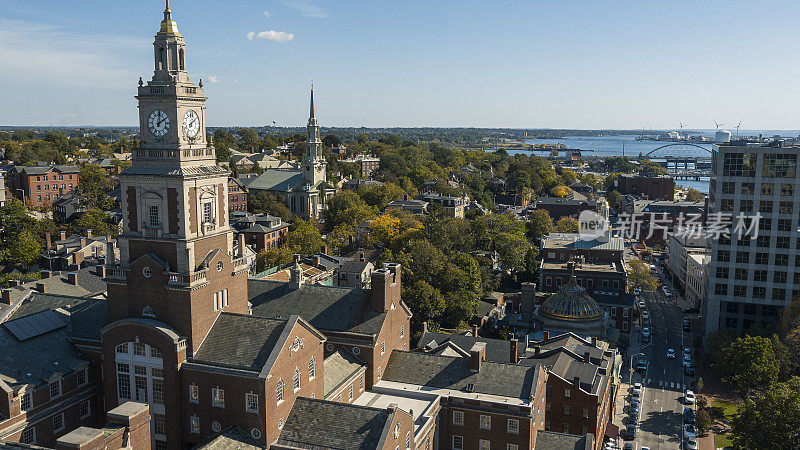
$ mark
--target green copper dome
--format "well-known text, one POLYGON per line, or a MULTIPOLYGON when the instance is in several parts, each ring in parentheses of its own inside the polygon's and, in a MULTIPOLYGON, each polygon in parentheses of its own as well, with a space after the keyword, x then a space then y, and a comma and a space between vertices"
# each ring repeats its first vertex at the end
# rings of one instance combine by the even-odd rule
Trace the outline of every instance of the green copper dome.
POLYGON ((596 302, 588 295, 583 287, 573 283, 563 286, 559 292, 549 297, 542 305, 539 311, 542 316, 552 319, 574 322, 589 322, 597 320, 604 316, 604 312, 596 302))

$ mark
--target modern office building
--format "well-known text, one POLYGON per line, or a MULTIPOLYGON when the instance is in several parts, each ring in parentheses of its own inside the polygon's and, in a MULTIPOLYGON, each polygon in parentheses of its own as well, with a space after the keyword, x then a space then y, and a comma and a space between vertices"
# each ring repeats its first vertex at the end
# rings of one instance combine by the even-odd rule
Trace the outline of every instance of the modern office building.
POLYGON ((709 194, 708 223, 719 213, 732 216, 732 229, 736 227, 740 215, 754 216, 759 214, 756 237, 752 231, 740 237, 735 233, 729 237, 722 236, 710 240, 711 259, 709 263, 707 293, 702 306, 705 335, 721 328, 746 331, 756 326, 773 326, 778 322, 782 309, 800 294, 800 256, 798 252, 798 216, 800 196, 794 193, 800 184, 800 172, 797 166, 800 147, 732 142, 714 146, 709 194))

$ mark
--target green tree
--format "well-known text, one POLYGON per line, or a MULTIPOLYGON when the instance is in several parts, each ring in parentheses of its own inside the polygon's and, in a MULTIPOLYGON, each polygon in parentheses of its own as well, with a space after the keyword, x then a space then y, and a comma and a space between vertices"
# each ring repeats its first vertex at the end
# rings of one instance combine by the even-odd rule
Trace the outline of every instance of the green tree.
POLYGON ((528 217, 528 221, 526 222, 527 234, 528 237, 533 240, 538 240, 550 233, 553 229, 553 221, 548 211, 543 209, 535 209, 528 217))
POLYGON ((658 287, 658 282, 649 267, 649 265, 642 261, 637 259, 629 262, 628 265, 630 269, 628 276, 629 283, 635 288, 647 291, 655 291, 658 287))
POLYGON ((795 377, 784 383, 777 383, 763 392, 746 399, 739 409, 739 413, 731 421, 731 432, 734 448, 745 450, 760 450, 764 449, 791 450, 800 448, 800 377, 795 377))
POLYGON ((724 383, 737 389, 742 395, 746 395, 750 390, 768 386, 772 383, 777 381, 781 367, 781 362, 776 354, 772 340, 765 336, 746 336, 735 339, 725 351, 723 357, 715 363, 724 383))
POLYGON ((573 217, 569 216, 565 216, 558 220, 556 227, 556 231, 562 233, 579 233, 579 224, 578 220, 573 217))
POLYGON ((273 247, 268 250, 261 249, 256 256, 256 269, 259 273, 273 267, 283 267, 292 262, 293 260, 293 254, 291 249, 286 246, 273 247))
POLYGON ((528 251, 532 246, 530 242, 522 235, 505 232, 497 233, 495 240, 495 248, 498 254, 499 259, 503 268, 510 271, 512 275, 521 267, 525 256, 528 251))
POLYGON ((326 220, 326 225, 329 229, 333 229, 341 225, 347 225, 353 228, 357 227, 361 223, 374 217, 376 213, 374 208, 368 205, 356 192, 349 190, 344 190, 335 194, 328 204, 328 209, 323 213, 326 220))
POLYGON ((71 223, 69 227, 71 233, 83 236, 87 236, 87 230, 92 230, 92 235, 103 236, 115 236, 119 235, 119 227, 105 211, 95 208, 90 208, 76 220, 71 223))
POLYGON ((332 134, 327 134, 322 140, 324 146, 328 148, 336 148, 340 146, 341 145, 341 141, 337 136, 332 134))
POLYGON ((606 193, 605 197, 608 202, 610 207, 617 209, 620 205, 621 194, 616 190, 612 190, 606 193))
POLYGON ((287 233, 286 246, 294 253, 304 256, 315 254, 320 252, 324 243, 321 236, 317 222, 312 220, 307 221, 299 218, 295 218, 291 230, 287 233))
POLYGON ((686 190, 686 195, 685 197, 687 201, 696 202, 703 201, 705 198, 705 194, 704 194, 696 189, 691 187, 687 189, 686 190))
POLYGON ((423 280, 419 280, 407 287, 404 285, 402 296, 403 301, 407 304, 414 314, 412 317, 412 326, 416 329, 420 329, 423 322, 427 322, 430 324, 437 324, 441 322, 445 309, 445 299, 441 292, 423 280))
POLYGON ((383 210, 392 201, 403 198, 405 191, 394 183, 388 182, 376 186, 362 185, 359 189, 359 194, 369 206, 375 207, 379 210, 383 210))
POLYGON ((712 424, 713 424, 713 420, 708 412, 706 408, 701 408, 697 410, 696 417, 696 426, 700 432, 704 432, 709 429, 712 424))
POLYGON ((101 210, 108 210, 113 206, 114 201, 107 193, 114 189, 114 184, 107 173, 98 165, 88 165, 81 166, 79 180, 76 192, 79 197, 81 205, 89 209, 94 208, 101 210))
POLYGON ((30 229, 25 229, 16 235, 15 239, 6 247, 4 247, 3 256, 6 263, 15 264, 21 264, 26 266, 38 261, 40 254, 43 249, 43 245, 37 236, 30 229))
POLYGON ((248 195, 248 211, 258 214, 268 214, 279 217, 283 220, 288 222, 291 219, 292 215, 291 211, 286 207, 282 199, 279 197, 270 193, 260 191, 250 195, 248 195))
POLYGON ((238 147, 243 150, 247 152, 256 153, 260 151, 260 145, 261 141, 258 136, 258 135, 253 129, 249 128, 237 128, 238 140, 238 147))

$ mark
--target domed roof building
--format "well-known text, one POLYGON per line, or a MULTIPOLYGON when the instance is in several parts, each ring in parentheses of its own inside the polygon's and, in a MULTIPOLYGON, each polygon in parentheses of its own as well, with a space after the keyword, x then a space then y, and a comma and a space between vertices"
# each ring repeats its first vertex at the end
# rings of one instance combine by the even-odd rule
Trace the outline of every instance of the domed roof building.
POLYGON ((588 322, 595 321, 602 318, 605 313, 590 295, 586 293, 584 288, 576 284, 573 279, 573 283, 563 286, 559 292, 549 297, 541 306, 539 312, 543 316, 555 320, 560 320, 572 322, 588 322))
MULTIPOLYGON (((562 286, 560 290, 545 300, 538 308, 534 314, 534 320, 541 329, 569 331, 584 333, 603 338, 608 338, 609 324, 607 314, 589 294, 576 281, 573 275, 570 283, 562 286)), ((574 263, 569 262, 568 267, 574 270, 574 263)))

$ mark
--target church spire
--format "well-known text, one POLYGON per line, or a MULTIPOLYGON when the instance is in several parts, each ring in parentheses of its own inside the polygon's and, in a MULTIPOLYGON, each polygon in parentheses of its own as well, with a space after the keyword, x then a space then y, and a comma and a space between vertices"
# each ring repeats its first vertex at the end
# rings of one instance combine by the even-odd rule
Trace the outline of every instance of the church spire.
POLYGON ((310 107, 310 114, 309 119, 316 119, 315 115, 314 98, 314 91, 313 82, 311 85, 310 107))

